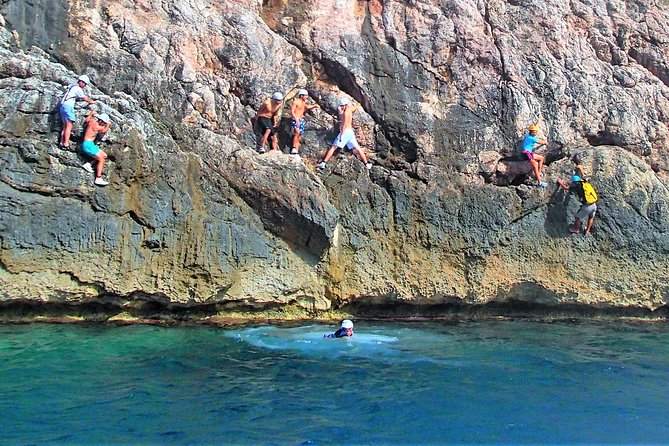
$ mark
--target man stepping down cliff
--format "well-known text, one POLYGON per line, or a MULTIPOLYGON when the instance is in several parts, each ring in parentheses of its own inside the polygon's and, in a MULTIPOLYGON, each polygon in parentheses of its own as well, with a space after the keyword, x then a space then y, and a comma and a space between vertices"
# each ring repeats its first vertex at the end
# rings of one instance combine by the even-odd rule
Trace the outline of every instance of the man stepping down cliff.
POLYGON ((93 105, 95 101, 87 97, 84 90, 90 82, 88 75, 81 75, 75 83, 69 85, 62 98, 61 98, 59 110, 62 122, 62 127, 59 145, 64 148, 69 148, 70 144, 70 137, 74 122, 76 121, 76 117, 74 109, 77 100, 81 100, 93 105))
POLYGON ((529 133, 525 137, 523 141, 522 152, 523 155, 531 165, 538 183, 536 187, 545 188, 549 185, 542 181, 542 169, 545 159, 542 155, 534 153, 539 147, 547 145, 547 141, 538 139, 537 137, 538 129, 538 125, 530 125, 528 129, 529 133))
POLYGON ((265 153, 265 147, 269 137, 271 142, 271 147, 270 151, 278 150, 277 123, 278 125, 278 113, 282 106, 283 102, 283 94, 279 92, 275 92, 270 99, 265 100, 259 109, 256 114, 256 121, 262 136, 258 149, 258 153, 265 153))
POLYGON ((585 177, 581 166, 576 166, 576 174, 572 176, 572 182, 569 186, 560 179, 557 180, 558 185, 564 189, 569 191, 577 195, 582 204, 575 217, 574 225, 568 228, 570 232, 576 234, 580 233, 582 222, 587 219, 587 223, 584 231, 584 235, 589 234, 594 222, 594 219, 597 209, 596 203, 598 200, 597 194, 592 186, 585 177))
POLYGON ((342 98, 338 101, 340 113, 340 131, 323 159, 317 166, 318 169, 325 169, 327 163, 333 155, 336 150, 346 147, 354 152, 365 165, 368 170, 372 167, 364 153, 360 148, 354 134, 352 122, 352 114, 359 109, 360 103, 353 107, 347 98, 342 98))
MULTIPOLYGON (((109 131, 110 123, 110 119, 108 115, 104 113, 99 115, 95 111, 91 111, 85 120, 86 129, 82 146, 82 151, 87 155, 95 159, 97 162, 95 173, 96 177, 93 184, 100 186, 104 186, 108 185, 108 181, 102 179, 102 173, 103 167, 107 159, 108 155, 95 144, 96 138, 100 138, 109 131)), ((86 171, 93 173, 92 163, 88 162, 81 166, 86 171)))
POLYGON ((307 104, 308 92, 304 89, 300 89, 297 93, 296 97, 293 101, 291 107, 291 123, 293 132, 294 132, 292 144, 292 148, 290 153, 295 155, 298 154, 299 150, 301 136, 304 132, 305 126, 304 113, 307 111, 320 106, 317 104, 307 104))

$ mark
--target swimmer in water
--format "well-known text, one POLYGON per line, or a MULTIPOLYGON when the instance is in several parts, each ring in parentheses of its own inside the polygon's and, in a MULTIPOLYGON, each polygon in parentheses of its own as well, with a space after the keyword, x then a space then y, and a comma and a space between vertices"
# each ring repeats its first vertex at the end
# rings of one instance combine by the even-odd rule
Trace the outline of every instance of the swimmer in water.
POLYGON ((329 334, 324 335, 324 337, 331 338, 336 338, 349 337, 353 336, 353 325, 352 321, 348 320, 344 320, 341 325, 341 327, 336 332, 329 334))

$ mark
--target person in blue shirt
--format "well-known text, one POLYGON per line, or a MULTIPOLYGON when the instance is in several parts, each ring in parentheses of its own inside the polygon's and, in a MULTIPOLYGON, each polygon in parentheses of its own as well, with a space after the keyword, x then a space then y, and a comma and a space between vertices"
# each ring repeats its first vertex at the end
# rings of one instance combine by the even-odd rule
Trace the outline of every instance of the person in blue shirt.
POLYGON ((348 320, 343 320, 341 326, 339 329, 333 333, 324 335, 324 337, 331 338, 336 338, 349 337, 353 336, 353 325, 352 321, 348 320))
POLYGON ((532 167, 538 183, 536 187, 545 188, 549 185, 542 181, 542 169, 545 159, 542 155, 536 154, 534 151, 540 147, 547 145, 547 141, 537 138, 538 129, 537 125, 530 125, 528 129, 529 133, 525 137, 523 141, 522 152, 523 156, 526 158, 532 167))

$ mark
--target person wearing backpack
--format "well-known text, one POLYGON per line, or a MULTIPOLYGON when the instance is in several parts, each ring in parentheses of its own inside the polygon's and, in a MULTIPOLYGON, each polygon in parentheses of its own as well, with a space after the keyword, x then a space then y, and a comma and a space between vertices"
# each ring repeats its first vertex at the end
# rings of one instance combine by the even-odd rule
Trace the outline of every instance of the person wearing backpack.
POLYGON ((574 225, 568 228, 571 233, 580 233, 582 221, 587 219, 587 223, 584 230, 584 235, 589 234, 594 222, 594 218, 596 213, 597 207, 596 203, 598 199, 597 194, 594 188, 585 177, 582 168, 576 165, 576 171, 571 180, 571 185, 568 185, 559 178, 556 183, 562 188, 571 192, 577 195, 582 204, 575 217, 574 225))
POLYGON ((87 97, 84 90, 90 82, 88 75, 81 75, 75 83, 69 85, 60 101, 60 105, 59 109, 63 127, 61 132, 59 146, 65 148, 70 148, 70 136, 76 117, 74 107, 77 100, 81 100, 93 105, 95 101, 87 97))

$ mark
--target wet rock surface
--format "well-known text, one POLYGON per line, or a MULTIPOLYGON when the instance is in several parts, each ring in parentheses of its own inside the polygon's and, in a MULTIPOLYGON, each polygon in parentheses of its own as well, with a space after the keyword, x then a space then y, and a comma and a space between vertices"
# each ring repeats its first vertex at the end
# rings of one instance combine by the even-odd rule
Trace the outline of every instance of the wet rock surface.
MULTIPOLYGON (((334 0, 285 2, 125 1, 96 5, 78 1, 5 1, 0 6, 0 293, 4 305, 27 301, 54 304, 132 306, 142 302, 204 308, 270 309, 296 307, 311 312, 338 308, 398 308, 519 302, 551 307, 659 309, 669 301, 669 182, 667 161, 669 138, 668 4, 661 2, 511 2, 334 0), (104 172, 111 185, 100 189, 80 166, 86 160, 76 147, 58 148, 58 100, 67 85, 83 72, 91 76, 95 108, 112 116, 111 132, 100 145, 110 156, 104 172), (335 156, 322 173, 313 168, 339 131, 336 104, 340 97, 350 98, 363 106, 355 115, 356 137, 376 165, 370 171, 350 152, 335 156), (567 232, 580 203, 554 185, 557 178, 569 179, 576 164, 582 165, 599 193, 597 221, 590 236, 567 232), (288 96, 280 121, 280 151, 259 155, 252 121, 257 108, 275 90, 288 96), (518 157, 518 144, 527 125, 537 122, 548 141, 545 191, 535 187, 528 164, 518 157), (300 156, 290 156, 290 99, 303 86, 322 108, 309 111, 300 156)), ((73 140, 79 139, 87 108, 79 105, 73 140)))

